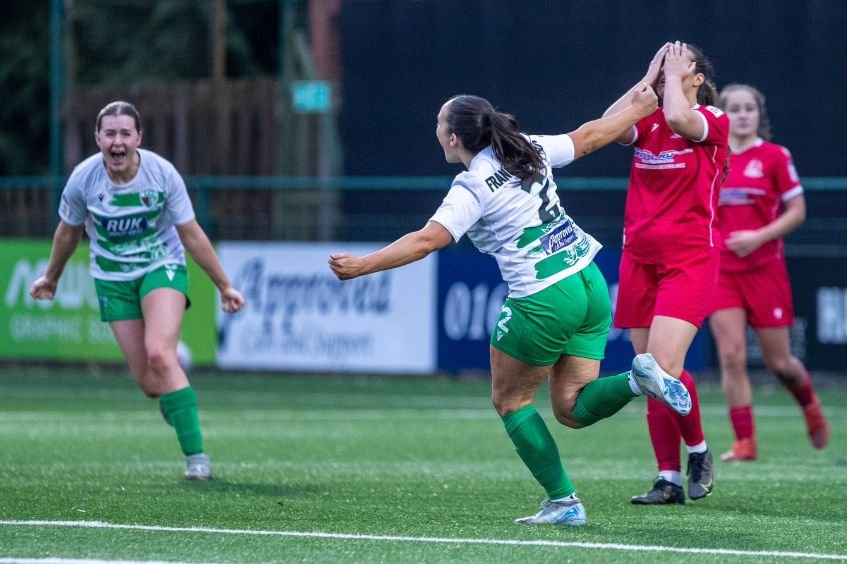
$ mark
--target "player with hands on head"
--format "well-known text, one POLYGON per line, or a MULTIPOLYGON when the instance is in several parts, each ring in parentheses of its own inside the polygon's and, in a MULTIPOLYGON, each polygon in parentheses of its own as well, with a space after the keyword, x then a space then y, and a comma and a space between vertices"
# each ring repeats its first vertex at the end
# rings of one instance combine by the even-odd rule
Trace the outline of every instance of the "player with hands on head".
MULTIPOLYGON (((663 370, 682 381, 690 393, 692 409, 684 418, 657 400, 647 399, 647 418, 650 437, 658 465, 658 475, 650 492, 632 497, 632 504, 684 504, 680 455, 681 439, 688 450, 688 497, 695 500, 708 496, 714 490, 712 457, 703 432, 695 381, 684 367, 685 356, 710 307, 719 272, 719 252, 715 245, 718 236, 715 212, 727 154, 728 118, 715 106, 714 67, 698 48, 678 41, 664 44, 652 58, 642 82, 654 85, 664 105, 622 134, 617 140, 634 148, 625 212, 623 246, 615 319, 616 327, 628 329, 636 354, 649 353, 663 370)), ((607 109, 607 115, 619 111, 623 98, 607 109)))
POLYGON ((793 304, 782 239, 803 223, 806 209, 802 186, 788 149, 770 141, 771 133, 764 95, 751 85, 730 84, 722 90, 718 103, 730 119, 729 141, 730 147, 729 172, 722 186, 718 213, 722 236, 719 240, 721 255, 720 277, 710 320, 711 331, 719 356, 722 385, 728 406, 728 414, 736 439, 731 449, 720 457, 726 461, 752 461, 758 458, 750 380, 747 370, 746 339, 747 324, 752 327, 760 344, 765 365, 791 393, 803 412, 809 437, 815 449, 825 448, 829 440, 829 428, 809 374, 801 360, 792 354, 789 331, 794 322, 793 304))
POLYGON ((108 323, 135 379, 147 397, 160 398, 160 407, 165 420, 174 427, 182 451, 186 458, 185 479, 203 480, 211 478, 210 459, 205 453, 199 420, 196 394, 176 357, 184 311, 190 306, 184 250, 200 265, 220 291, 222 309, 228 313, 237 313, 244 305, 244 298, 230 283, 208 238, 196 220, 184 181, 171 163, 155 153, 141 148, 142 132, 139 114, 134 105, 117 100, 105 106, 96 118, 95 140, 100 152, 86 159, 74 169, 63 191, 59 210, 60 220, 54 235, 50 259, 45 273, 32 284, 30 293, 34 299, 53 300, 65 265, 77 247, 85 230, 90 240, 90 267, 99 301, 101 320, 108 323))
POLYGON ((457 175, 440 207, 422 229, 409 233, 374 253, 361 257, 339 252, 330 256, 329 266, 339 279, 346 280, 402 266, 423 258, 467 234, 479 251, 494 255, 509 292, 490 340, 492 401, 521 459, 548 495, 538 513, 515 521, 519 524, 584 525, 586 510, 577 496, 549 430, 532 403, 538 386, 548 377, 554 415, 563 426, 582 428, 614 414, 634 397, 644 394, 659 398, 683 413, 691 407, 687 391, 678 381, 663 373, 648 355, 633 362, 633 371, 597 379, 612 315, 607 284, 592 259, 602 246, 567 216, 557 195, 552 168, 566 165, 610 143, 640 119, 652 113, 658 101, 649 86, 642 85, 632 91, 618 113, 586 123, 571 133, 551 136, 522 135, 513 116, 496 111, 486 99, 468 95, 453 96, 442 105, 437 117, 436 136, 448 163, 461 163, 467 170, 457 175))

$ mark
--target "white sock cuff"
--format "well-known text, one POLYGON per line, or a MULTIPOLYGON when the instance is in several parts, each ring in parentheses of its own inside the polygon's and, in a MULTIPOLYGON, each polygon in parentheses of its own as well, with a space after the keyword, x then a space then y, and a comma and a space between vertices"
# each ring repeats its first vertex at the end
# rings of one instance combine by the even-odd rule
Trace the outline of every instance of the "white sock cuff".
POLYGON ((642 393, 636 382, 634 377, 630 371, 627 378, 629 386, 631 390, 635 396, 641 396, 642 393))
POLYGON ((708 449, 706 441, 705 440, 695 445, 686 445, 687 452, 690 454, 693 453, 705 453, 708 449))
POLYGON ((682 479, 681 472, 677 471, 659 471, 659 477, 664 480, 674 484, 678 486, 682 486, 682 479))

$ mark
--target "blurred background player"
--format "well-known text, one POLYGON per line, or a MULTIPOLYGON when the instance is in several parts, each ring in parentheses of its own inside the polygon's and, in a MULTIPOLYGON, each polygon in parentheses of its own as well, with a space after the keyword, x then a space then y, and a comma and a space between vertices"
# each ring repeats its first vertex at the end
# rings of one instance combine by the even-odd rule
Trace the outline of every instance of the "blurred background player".
MULTIPOLYGON (((659 473, 651 490, 630 500, 636 504, 685 503, 681 474, 680 443, 683 439, 688 453, 688 497, 701 500, 713 491, 713 462, 702 427, 695 380, 683 367, 686 354, 710 307, 719 272, 715 210, 727 155, 728 118, 716 107, 717 93, 712 81, 714 67, 699 49, 676 41, 662 46, 651 61, 642 83, 654 85, 664 105, 621 135, 618 142, 635 146, 625 210, 623 247, 615 319, 615 326, 628 329, 636 354, 650 352, 664 371, 681 380, 691 394, 692 410, 685 418, 659 402, 647 399, 647 423, 659 473)), ((627 96, 610 107, 606 114, 617 112, 627 96)))
POLYGON ((223 309, 231 314, 239 311, 244 303, 243 297, 230 283, 207 236, 198 224, 183 180, 172 164, 155 153, 139 148, 142 138, 140 118, 135 106, 117 100, 103 108, 96 119, 95 139, 100 152, 86 159, 74 169, 63 191, 59 213, 61 219, 54 235, 50 259, 45 273, 33 283, 29 293, 36 299, 52 299, 65 266, 86 231, 90 240, 90 269, 95 281, 102 321, 108 322, 132 373, 147 396, 160 399, 160 407, 166 421, 174 427, 181 448, 186 458, 185 479, 204 480, 212 477, 209 457, 205 454, 199 421, 196 395, 178 361, 177 348, 184 311, 190 305, 184 250, 202 267, 220 291, 223 309))
POLYGON ((635 358, 632 372, 597 379, 611 321, 609 293, 604 279, 593 259, 602 246, 573 222, 559 203, 552 171, 611 142, 640 119, 652 113, 658 100, 647 84, 633 89, 617 113, 585 124, 570 134, 531 137, 521 133, 513 116, 495 111, 489 102, 476 96, 463 95, 450 98, 437 115, 436 136, 449 163, 461 163, 468 170, 457 175, 440 207, 424 227, 363 258, 344 253, 332 254, 329 267, 343 280, 401 266, 420 259, 467 234, 479 251, 494 255, 509 291, 490 340, 492 400, 519 455, 548 496, 538 513, 515 521, 519 524, 585 525, 586 512, 562 463, 556 443, 532 402, 540 382, 549 377, 553 411, 560 424, 579 429, 614 414, 638 394, 658 397, 684 414, 691 408, 688 393, 678 381, 663 373, 648 354, 635 358))
POLYGON ((791 353, 789 330, 794 321, 791 291, 783 250, 783 238, 804 222, 806 208, 803 190, 788 149, 770 142, 770 127, 764 95, 752 86, 733 83, 722 90, 718 103, 730 119, 729 143, 731 150, 728 175, 721 188, 719 209, 721 270, 710 323, 719 358, 722 383, 736 440, 732 448, 720 457, 727 461, 753 461, 758 457, 755 434, 751 387, 747 371, 746 328, 748 324, 754 329, 761 347, 764 364, 784 384, 802 409, 812 445, 818 449, 825 447, 829 439, 829 428, 804 363, 791 353))

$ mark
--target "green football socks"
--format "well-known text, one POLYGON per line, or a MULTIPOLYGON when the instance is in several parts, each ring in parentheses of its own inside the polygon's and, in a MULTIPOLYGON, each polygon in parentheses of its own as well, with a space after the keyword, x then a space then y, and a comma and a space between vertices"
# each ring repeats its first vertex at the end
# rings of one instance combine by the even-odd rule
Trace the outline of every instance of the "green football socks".
POLYGON ((161 400, 163 409, 174 428, 182 451, 186 456, 203 453, 203 440, 199 422, 197 401, 195 391, 190 386, 185 388, 171 392, 162 395, 161 400))
POLYGON ((558 449, 541 416, 532 405, 528 405, 518 410, 501 416, 508 434, 515 446, 518 454, 535 478, 546 491, 549 499, 560 499, 574 493, 575 489, 561 461, 558 449))
POLYGON ((629 383, 629 371, 618 375, 596 379, 585 386, 578 396, 573 409, 573 415, 576 420, 587 426, 615 414, 628 403, 635 395, 629 383))

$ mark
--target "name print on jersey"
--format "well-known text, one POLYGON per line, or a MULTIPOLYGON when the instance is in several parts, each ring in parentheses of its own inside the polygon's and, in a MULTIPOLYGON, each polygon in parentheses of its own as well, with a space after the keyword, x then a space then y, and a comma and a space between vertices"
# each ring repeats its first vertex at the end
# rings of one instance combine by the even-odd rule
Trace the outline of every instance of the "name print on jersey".
POLYGON ((513 178, 513 175, 504 168, 501 168, 491 176, 490 176, 485 179, 486 184, 493 193, 513 178))

